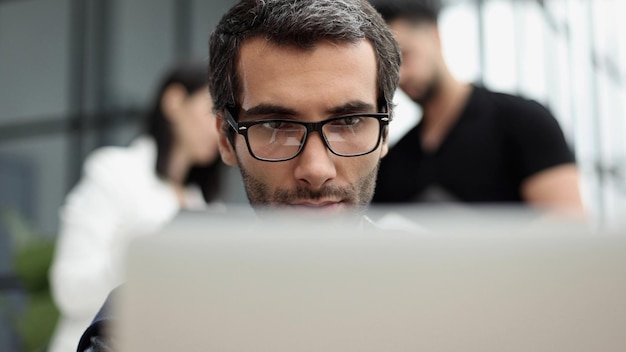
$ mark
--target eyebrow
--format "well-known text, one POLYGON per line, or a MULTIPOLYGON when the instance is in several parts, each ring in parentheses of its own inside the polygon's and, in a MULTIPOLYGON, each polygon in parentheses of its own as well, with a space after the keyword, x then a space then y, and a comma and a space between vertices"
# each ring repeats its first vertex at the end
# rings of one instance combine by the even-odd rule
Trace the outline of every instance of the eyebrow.
POLYGON ((297 116, 298 114, 296 110, 292 109, 286 107, 273 104, 260 104, 247 110, 243 110, 244 112, 243 117, 249 118, 258 117, 266 115, 277 114, 282 115, 297 116))
MULTIPOLYGON (((247 110, 243 110, 244 113, 240 116, 248 119, 261 117, 267 115, 274 115, 272 114, 294 117, 300 115, 296 110, 282 106, 273 104, 260 104, 247 110)), ((333 116, 352 113, 367 112, 376 111, 376 106, 373 104, 358 100, 353 100, 338 106, 332 107, 326 111, 327 114, 333 116)))
POLYGON ((342 105, 334 107, 327 111, 328 114, 333 115, 338 115, 352 113, 374 112, 377 111, 375 105, 373 104, 358 100, 353 100, 342 105))

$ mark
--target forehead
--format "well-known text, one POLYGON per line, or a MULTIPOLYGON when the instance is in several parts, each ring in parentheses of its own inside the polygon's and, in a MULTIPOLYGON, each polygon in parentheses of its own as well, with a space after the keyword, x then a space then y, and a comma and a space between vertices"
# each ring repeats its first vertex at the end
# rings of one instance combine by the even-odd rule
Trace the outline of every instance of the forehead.
POLYGON ((375 52, 372 45, 365 40, 354 43, 341 43, 321 42, 311 49, 306 50, 290 46, 280 46, 260 38, 254 38, 246 41, 242 46, 238 66, 241 88, 240 104, 246 109, 262 104, 280 105, 304 113, 330 108, 352 101, 362 101, 375 104, 377 95, 377 69, 375 52))

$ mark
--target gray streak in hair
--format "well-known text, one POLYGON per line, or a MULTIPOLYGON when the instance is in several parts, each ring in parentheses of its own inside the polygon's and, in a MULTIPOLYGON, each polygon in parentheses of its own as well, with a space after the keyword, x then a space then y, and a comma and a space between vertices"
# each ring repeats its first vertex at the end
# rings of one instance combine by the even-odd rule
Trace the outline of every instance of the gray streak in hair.
POLYGON ((239 55, 242 44, 248 39, 256 37, 265 38, 268 42, 281 46, 292 46, 305 50, 312 50, 318 42, 325 41, 340 43, 355 43, 361 40, 367 40, 373 45, 376 54, 378 70, 377 75, 379 99, 383 98, 390 103, 398 84, 400 64, 401 60, 399 48, 385 22, 366 0, 241 0, 225 14, 211 35, 209 42, 209 86, 214 102, 214 109, 218 112, 229 106, 237 106, 241 88, 237 70, 239 55))

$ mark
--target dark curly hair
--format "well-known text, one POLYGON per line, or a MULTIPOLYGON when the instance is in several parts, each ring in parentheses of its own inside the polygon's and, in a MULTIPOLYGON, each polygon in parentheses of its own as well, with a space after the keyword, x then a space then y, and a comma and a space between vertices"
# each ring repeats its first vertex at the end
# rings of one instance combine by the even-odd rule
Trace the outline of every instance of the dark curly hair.
MULTIPOLYGON (((147 115, 145 129, 146 133, 155 140, 157 151, 155 170, 160 177, 165 178, 169 163, 174 136, 170 122, 164 115, 161 102, 165 92, 170 86, 177 84, 183 87, 189 96, 207 87, 207 79, 206 62, 182 61, 172 66, 163 77, 147 115)), ((204 199, 208 202, 214 200, 217 196, 220 186, 219 182, 221 169, 221 161, 219 158, 214 162, 208 165, 197 165, 191 168, 186 177, 185 184, 197 184, 202 191, 204 199)))

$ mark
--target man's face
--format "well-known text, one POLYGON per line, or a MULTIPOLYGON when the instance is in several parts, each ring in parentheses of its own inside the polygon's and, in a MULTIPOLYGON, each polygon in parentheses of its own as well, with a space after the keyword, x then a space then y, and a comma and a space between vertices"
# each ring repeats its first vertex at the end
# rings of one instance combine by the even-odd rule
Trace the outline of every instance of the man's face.
POLYGON ((427 103, 430 98, 436 93, 441 77, 441 66, 442 60, 440 43, 436 26, 432 24, 427 24, 415 25, 403 20, 399 19, 388 23, 400 47, 402 54, 402 63, 400 71, 400 88, 417 103, 422 104, 427 103))
MULTIPOLYGON (((367 41, 351 44, 318 43, 314 49, 307 51, 273 44, 259 38, 246 40, 241 49, 238 69, 242 90, 240 100, 239 122, 273 119, 286 119, 310 122, 316 122, 340 115, 355 113, 377 113, 377 69, 374 49, 367 41)), ((302 152, 295 158, 287 161, 275 162, 260 161, 250 155, 243 136, 235 134, 234 149, 223 132, 220 138, 220 151, 225 162, 230 165, 239 165, 242 174, 248 198, 253 206, 287 207, 322 210, 333 213, 353 207, 365 207, 373 196, 379 161, 387 152, 386 138, 372 153, 355 157, 337 156, 327 149, 319 133, 311 132, 302 152)), ((218 127, 222 130, 223 119, 218 119, 218 127)))

